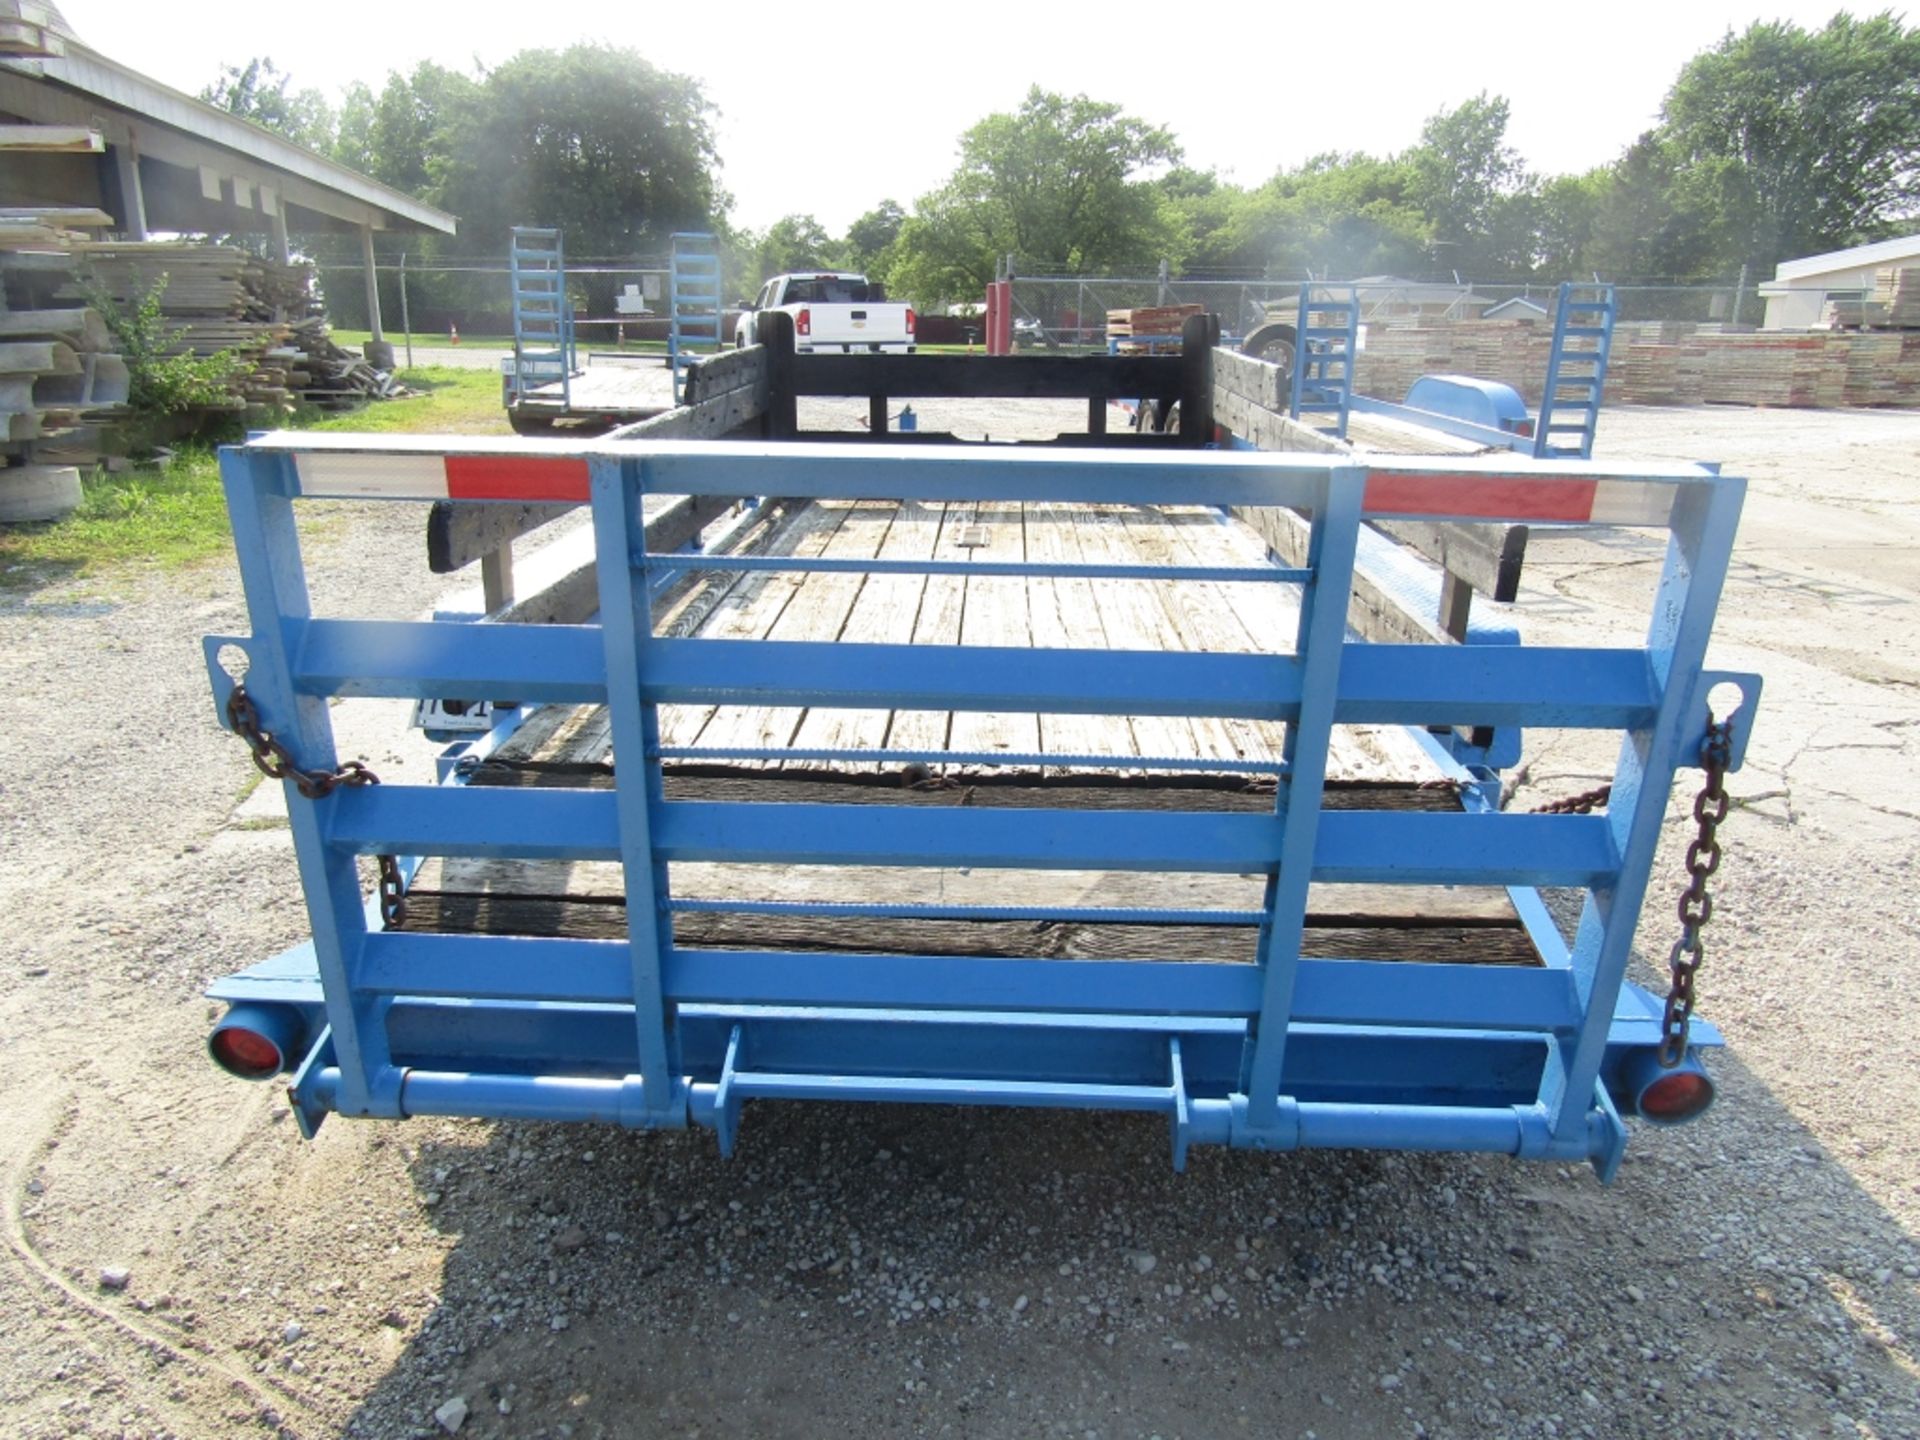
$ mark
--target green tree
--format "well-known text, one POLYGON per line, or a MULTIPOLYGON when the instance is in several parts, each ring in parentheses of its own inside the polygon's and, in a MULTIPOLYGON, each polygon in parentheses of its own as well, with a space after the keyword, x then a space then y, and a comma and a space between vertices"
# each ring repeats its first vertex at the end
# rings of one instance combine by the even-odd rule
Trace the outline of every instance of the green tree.
POLYGON ((256 57, 242 66, 222 65, 219 80, 202 90, 200 99, 323 153, 332 149, 334 133, 334 115, 324 96, 314 88, 292 90, 292 75, 277 68, 269 57, 256 57))
POLYGON ((461 217, 463 249, 502 253, 513 224, 561 227, 570 255, 609 256, 664 250, 671 232, 707 228, 728 202, 717 181, 711 106, 696 80, 659 69, 630 49, 578 44, 564 51, 522 51, 469 88, 452 87, 422 107, 419 84, 412 85, 412 109, 395 121, 400 130, 424 122, 443 137, 444 159, 428 165, 430 198, 461 217))
POLYGON ((1747 262, 1764 271, 1781 260, 1873 238, 1912 216, 1920 200, 1920 29, 1909 29, 1890 12, 1862 20, 1841 12, 1816 32, 1783 22, 1756 23, 1687 63, 1665 100, 1661 138, 1675 156, 1675 195, 1694 210, 1714 209, 1727 218, 1721 258, 1728 265, 1747 262))
POLYGON ((1435 267, 1467 275, 1531 269, 1529 196, 1534 183, 1517 152, 1504 141, 1510 112, 1507 99, 1482 94, 1433 116, 1424 125, 1419 142, 1401 158, 1410 171, 1409 197, 1429 226, 1435 267))
POLYGON ((884 274, 892 261, 892 248, 897 241, 906 218, 906 212, 897 202, 888 198, 850 224, 842 249, 848 267, 874 274, 884 274))
POLYGON ((1294 170, 1281 172, 1251 194, 1236 224, 1247 238, 1244 252, 1255 256, 1267 273, 1279 277, 1315 276, 1345 278, 1423 269, 1428 241, 1428 221, 1413 200, 1414 175, 1405 162, 1359 154, 1326 154, 1313 157, 1294 170))
POLYGON ((762 280, 773 275, 805 270, 833 269, 839 264, 838 247, 830 235, 812 215, 788 215, 773 223, 754 247, 754 263, 762 280))
POLYGON ((1179 240, 1179 225, 1149 173, 1179 160, 1181 151, 1171 132, 1127 114, 1117 105, 1043 91, 1036 85, 1016 112, 989 115, 962 135, 960 164, 943 187, 918 201, 915 216, 902 224, 891 279, 895 290, 929 303, 976 295, 994 275, 997 256, 1012 252, 1026 261, 1089 270, 1153 264, 1179 240))

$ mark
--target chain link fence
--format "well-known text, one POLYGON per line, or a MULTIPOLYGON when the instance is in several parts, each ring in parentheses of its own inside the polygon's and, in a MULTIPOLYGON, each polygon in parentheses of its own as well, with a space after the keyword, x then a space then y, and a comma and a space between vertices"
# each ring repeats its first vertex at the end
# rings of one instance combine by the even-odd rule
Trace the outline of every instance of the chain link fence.
MULTIPOLYGON (((375 267, 383 327, 392 339, 410 332, 419 337, 447 337, 455 328, 466 337, 511 337, 513 330, 510 271, 505 262, 427 262, 382 259, 375 267)), ((567 288, 576 316, 576 327, 583 345, 649 336, 656 321, 663 335, 668 307, 668 260, 665 256, 622 260, 567 259, 567 288)), ((323 259, 314 265, 320 299, 332 324, 349 330, 370 328, 364 270, 359 263, 323 259)))
MULTIPOLYGON (((1219 317, 1224 336, 1240 337, 1269 317, 1293 321, 1303 279, 1234 279, 1020 275, 1012 283, 1016 317, 1039 327, 1040 338, 1049 345, 1074 349, 1105 348, 1107 311, 1155 306, 1198 304, 1219 317)), ((1558 284, 1535 282, 1397 282, 1357 286, 1363 323, 1402 323, 1479 318, 1509 300, 1532 301, 1551 319, 1557 300, 1558 284)), ((1759 324, 1764 304, 1754 290, 1732 281, 1616 285, 1619 323, 1759 324)))

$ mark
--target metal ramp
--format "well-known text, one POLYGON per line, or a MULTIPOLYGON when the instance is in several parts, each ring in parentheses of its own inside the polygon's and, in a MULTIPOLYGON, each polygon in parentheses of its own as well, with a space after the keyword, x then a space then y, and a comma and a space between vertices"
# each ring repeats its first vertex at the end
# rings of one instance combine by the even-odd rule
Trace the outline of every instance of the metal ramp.
POLYGON ((1563 282, 1559 287, 1554 336, 1540 412, 1535 431, 1533 454, 1538 459, 1591 459, 1617 310, 1616 291, 1611 284, 1563 282))
MULTIPOLYGON (((430 1114, 712 1128, 730 1153, 745 1101, 766 1098, 1128 1110, 1164 1118, 1178 1166, 1192 1144, 1478 1151, 1618 1166, 1627 1134, 1620 1114, 1659 1078, 1660 1005, 1624 979, 1676 771, 1702 756, 1716 684, 1741 689, 1728 744, 1737 770, 1759 680, 1701 668, 1745 485, 1702 468, 1211 452, 1113 458, 1085 449, 994 455, 939 445, 554 442, 282 433, 222 452, 222 471, 254 632, 205 640, 217 712, 254 714, 309 776, 337 765, 327 698, 504 694, 532 703, 605 704, 616 765, 603 788, 471 786, 451 760, 438 786, 344 782, 312 801, 287 781, 290 822, 314 933, 311 947, 216 985, 232 1026, 266 1038, 263 1075, 293 1069, 292 1105, 308 1134, 328 1113, 387 1118, 430 1114), (1305 569, 1258 563, 1204 572, 1211 581, 1299 587, 1298 624, 1266 653, 702 638, 657 631, 653 608, 661 581, 693 570, 940 575, 962 561, 648 551, 644 503, 661 495, 992 504, 1287 507, 1313 516, 1305 569), (664 786, 661 706, 713 704, 1266 719, 1288 727, 1273 801, 1241 812, 808 803, 768 798, 674 799, 664 786), (1668 557, 1644 643, 1613 648, 1367 644, 1347 638, 1348 599, 1364 520, 1437 518, 1644 525, 1669 531, 1668 557), (367 498, 592 504, 601 620, 575 626, 347 618, 309 612, 294 501, 367 498), (1254 960, 1029 958, 834 944, 832 923, 849 909, 891 917, 1048 922, 1100 913, 1061 898, 1015 912, 904 900, 854 907, 782 899, 782 871, 876 866, 1165 876, 1265 875, 1258 909, 1128 909, 1128 923, 1236 925, 1257 936, 1254 960), (1458 772, 1455 805, 1431 814, 1329 805, 1325 771, 1336 724, 1572 726, 1623 737, 1606 814, 1502 813, 1498 779, 1458 772), (1533 966, 1302 957, 1309 886, 1577 887, 1587 895, 1575 941, 1563 942, 1536 889, 1515 890, 1539 959, 1533 966), (398 894, 363 902, 357 857, 379 855, 397 893, 422 855, 621 863, 628 934, 542 938, 383 925, 398 894), (821 944, 705 945, 676 937, 678 865, 730 865, 746 877, 723 909, 807 918, 821 944), (220 658, 229 646, 245 654, 245 700, 220 658)), ((1022 583, 1145 578, 1099 558, 994 561, 990 573, 1022 583)), ((942 748, 888 751, 888 761, 947 763, 942 748)), ((1074 756, 1075 766, 1132 767, 1138 756, 1074 756)))
POLYGON ((676 404, 681 402, 683 372, 691 360, 702 353, 715 353, 724 348, 720 258, 715 236, 702 232, 680 232, 671 236, 669 361, 672 371, 673 398, 676 404))
POLYGON ((517 401, 539 387, 559 382, 563 410, 571 403, 571 379, 578 373, 571 306, 567 300, 562 235, 558 229, 514 227, 511 232, 509 256, 514 338, 512 401, 517 401))
POLYGON ((1302 288, 1298 310, 1290 413, 1295 419, 1314 414, 1336 415, 1335 434, 1346 438, 1357 355, 1360 304, 1356 287, 1349 285, 1309 285, 1302 288))

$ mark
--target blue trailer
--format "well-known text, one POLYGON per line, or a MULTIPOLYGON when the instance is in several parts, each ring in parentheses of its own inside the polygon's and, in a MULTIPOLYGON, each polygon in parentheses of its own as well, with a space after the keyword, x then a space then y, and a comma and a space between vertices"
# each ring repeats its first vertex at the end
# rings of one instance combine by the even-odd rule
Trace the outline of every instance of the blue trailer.
POLYGON ((1163 1117, 1177 1167, 1195 1144, 1475 1151, 1618 1167, 1631 1113, 1667 1123, 1697 1116, 1713 1096, 1699 1053, 1719 1036, 1690 1012, 1693 950, 1675 946, 1676 994, 1659 997, 1626 979, 1643 900, 1671 915, 1652 860, 1677 776, 1738 770, 1760 681, 1703 668, 1745 486, 1706 467, 1246 452, 727 440, 539 440, 275 434, 223 452, 222 467, 253 633, 205 640, 216 711, 284 781, 313 940, 211 988, 229 1007, 211 1039, 217 1061, 251 1079, 287 1073, 304 1133, 328 1116, 450 1115, 711 1129, 730 1154, 748 1101, 763 1098, 1125 1110, 1163 1117), (1349 632, 1347 600, 1372 521, 1627 525, 1667 532, 1667 561, 1644 639, 1610 647, 1366 643, 1349 632), (341 497, 592 508, 595 615, 567 624, 338 618, 311 613, 294 507, 341 497), (1284 599, 1292 626, 1206 651, 1106 647, 1063 602, 1058 633, 1013 645, 956 624, 948 639, 734 637, 668 622, 666 601, 698 573, 819 586, 974 584, 1055 596, 1176 583, 1284 599), (327 705, 334 696, 428 698, 503 696, 491 732, 449 750, 438 785, 378 784, 337 761, 327 705), (448 922, 459 904, 417 892, 422 866, 458 862, 619 867, 601 928, 448 922), (1613 731, 1621 738, 1610 798, 1543 815, 1504 812, 1497 756, 1458 738, 1527 727, 1613 731), (953 549, 849 555, 797 543, 738 548, 723 537, 779 502, 790 515, 925 507, 1031 543, 1002 550, 956 526, 953 549), (1072 735, 1080 717, 1132 717, 1133 727, 1268 727, 1273 749, 1246 759, 966 746, 967 727, 1010 715, 1056 719, 1043 733, 1072 735), (1035 516, 1070 513, 1152 541, 1159 516, 1191 538, 1264 513, 1311 516, 1302 562, 1219 561, 1176 547, 1048 549, 1035 516), (1459 929, 1438 957, 1328 912, 1358 890, 1472 888, 1511 903, 1511 925, 1459 929), (697 707, 840 715, 947 715, 944 733, 894 726, 865 748, 751 739, 688 746, 661 718, 697 707), (558 707, 603 707, 611 766, 482 784, 491 756, 558 707), (1439 780, 1358 788, 1328 774, 1337 734, 1356 726, 1400 727, 1439 780), (794 899, 791 876, 986 876, 958 898, 923 886, 794 899), (995 876, 1131 877, 1128 904, 1089 903, 1082 880, 995 891, 995 876), (1066 927, 1099 927, 1102 941, 1077 951, 1030 942, 1066 927), (1584 896, 1571 942, 1549 913, 1554 888, 1584 896), (686 882, 702 866, 733 877, 721 898, 686 882), (1245 884, 1245 904, 1220 905, 1213 881, 1245 884), (379 856, 379 891, 363 895, 361 858, 379 856), (1739 700, 1709 714, 1716 686, 1739 700))

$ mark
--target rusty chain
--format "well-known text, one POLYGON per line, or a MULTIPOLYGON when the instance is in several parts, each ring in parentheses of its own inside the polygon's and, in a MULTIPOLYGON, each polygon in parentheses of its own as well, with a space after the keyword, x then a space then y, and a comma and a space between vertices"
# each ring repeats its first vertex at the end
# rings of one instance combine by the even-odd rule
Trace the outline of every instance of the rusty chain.
POLYGON ((1530 815, 1590 815, 1607 804, 1613 797, 1613 785, 1598 785, 1590 790, 1583 790, 1577 795, 1568 795, 1558 800, 1549 800, 1545 805, 1537 805, 1526 813, 1530 815))
MULTIPOLYGON (((289 750, 262 724, 261 715, 242 683, 236 683, 225 706, 230 727, 247 743, 255 766, 270 779, 291 780, 300 794, 308 799, 319 799, 339 788, 379 784, 379 776, 360 761, 347 761, 331 771, 305 769, 297 763, 289 750)), ((384 854, 378 857, 380 910, 385 928, 397 928, 405 919, 405 886, 396 855, 384 854)))
POLYGON ((1699 832, 1686 851, 1685 865, 1689 878, 1676 908, 1682 929, 1669 954, 1670 988, 1665 1002, 1659 1058, 1663 1068, 1675 1068, 1685 1056, 1695 997, 1695 977, 1705 954, 1701 931, 1711 918, 1713 908, 1706 881, 1717 871, 1723 854, 1716 831, 1728 814, 1730 802, 1724 783, 1732 752, 1732 722, 1713 722, 1711 715, 1701 749, 1701 762, 1707 776, 1692 808, 1699 832))

